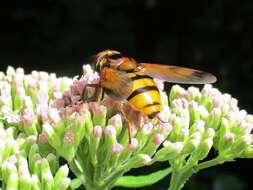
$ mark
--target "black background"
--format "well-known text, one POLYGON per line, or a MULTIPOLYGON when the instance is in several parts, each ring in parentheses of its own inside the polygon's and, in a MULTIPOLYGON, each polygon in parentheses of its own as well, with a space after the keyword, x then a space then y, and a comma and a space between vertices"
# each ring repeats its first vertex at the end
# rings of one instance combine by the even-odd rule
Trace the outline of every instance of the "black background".
MULTIPOLYGON (((253 0, 238 1, 226 0, 140 0, 46 0, 17 0, 15 1, 2 1, 0 5, 0 70, 5 70, 8 65, 24 67, 27 73, 34 69, 55 72, 59 75, 73 76, 81 73, 81 66, 89 61, 90 56, 104 49, 116 49, 143 62, 153 62, 197 68, 214 73, 220 79, 215 85, 223 92, 227 92, 239 99, 239 104, 242 109, 246 109, 249 113, 253 113, 252 83, 253 79, 253 51, 252 47, 253 37, 253 0)), ((239 162, 227 163, 221 166, 201 172, 193 177, 184 189, 213 190, 226 190, 253 189, 252 176, 245 173, 253 171, 252 160, 240 160, 239 162)), ((162 163, 151 167, 131 172, 142 174, 166 166, 162 163)), ((162 190, 168 182, 168 178, 151 187, 141 189, 151 189, 158 188, 162 190)))

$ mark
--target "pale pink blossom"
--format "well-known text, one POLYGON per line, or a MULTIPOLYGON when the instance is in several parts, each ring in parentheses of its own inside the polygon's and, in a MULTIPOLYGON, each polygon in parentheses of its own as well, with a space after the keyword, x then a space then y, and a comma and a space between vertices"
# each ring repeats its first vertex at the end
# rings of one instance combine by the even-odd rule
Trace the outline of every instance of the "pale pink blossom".
POLYGON ((70 130, 66 132, 64 136, 64 139, 66 143, 71 144, 73 143, 74 139, 74 135, 73 131, 70 130))
POLYGON ((154 138, 152 142, 157 145, 160 145, 165 139, 164 135, 160 134, 157 134, 154 138))
POLYGON ((131 151, 135 150, 138 146, 139 142, 138 143, 138 139, 134 138, 132 138, 130 143, 128 145, 128 150, 132 150, 131 151))
POLYGON ((93 133, 96 138, 99 139, 100 139, 103 133, 103 131, 101 127, 99 126, 95 126, 93 129, 93 133))
POLYGON ((118 154, 123 150, 123 146, 121 144, 117 143, 112 146, 112 151, 114 154, 118 154))

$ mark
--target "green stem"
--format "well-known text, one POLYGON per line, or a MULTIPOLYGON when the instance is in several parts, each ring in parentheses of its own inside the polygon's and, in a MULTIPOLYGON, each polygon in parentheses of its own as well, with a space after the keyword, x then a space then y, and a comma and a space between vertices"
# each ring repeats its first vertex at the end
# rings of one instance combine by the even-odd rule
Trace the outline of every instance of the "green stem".
POLYGON ((201 170, 207 168, 223 163, 225 161, 221 156, 220 158, 219 156, 211 160, 203 162, 194 167, 194 173, 196 173, 201 170))
POLYGON ((117 171, 113 173, 113 174, 109 176, 110 177, 106 179, 105 182, 105 186, 106 186, 110 189, 112 188, 118 179, 122 176, 123 176, 123 174, 127 171, 123 170, 119 170, 121 171, 117 171))
MULTIPOLYGON (((112 174, 105 175, 99 176, 101 175, 96 174, 97 176, 95 179, 95 173, 87 175, 87 174, 83 167, 82 168, 83 171, 80 171, 76 165, 74 161, 70 162, 69 163, 71 171, 75 174, 76 177, 78 177, 83 185, 88 190, 110 190, 116 182, 120 176, 121 177, 124 174, 125 170, 117 170, 110 173, 112 174)), ((100 171, 95 171, 98 172, 100 171)))
POLYGON ((223 158, 218 156, 218 157, 215 158, 211 160, 203 162, 195 166, 188 164, 184 166, 180 169, 175 169, 172 174, 170 184, 170 186, 168 190, 181 190, 183 187, 186 181, 195 173, 196 173, 201 170, 207 168, 220 164, 225 161, 224 160, 223 158))
POLYGON ((191 168, 193 167, 186 166, 181 169, 173 172, 172 175, 170 183, 170 186, 168 190, 178 190, 182 189, 185 183, 191 176, 194 172, 195 171, 191 168))

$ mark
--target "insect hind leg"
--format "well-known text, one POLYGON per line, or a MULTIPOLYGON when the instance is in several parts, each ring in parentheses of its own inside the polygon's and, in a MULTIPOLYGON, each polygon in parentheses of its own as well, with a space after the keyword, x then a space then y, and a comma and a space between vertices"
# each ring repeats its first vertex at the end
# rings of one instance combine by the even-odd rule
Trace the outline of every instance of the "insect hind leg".
POLYGON ((122 108, 121 106, 120 111, 121 115, 122 115, 125 122, 127 123, 128 131, 129 144, 133 143, 132 142, 131 135, 131 124, 126 115, 123 109, 122 108))
POLYGON ((162 119, 159 115, 159 113, 156 117, 158 121, 162 123, 167 123, 163 120, 162 119))

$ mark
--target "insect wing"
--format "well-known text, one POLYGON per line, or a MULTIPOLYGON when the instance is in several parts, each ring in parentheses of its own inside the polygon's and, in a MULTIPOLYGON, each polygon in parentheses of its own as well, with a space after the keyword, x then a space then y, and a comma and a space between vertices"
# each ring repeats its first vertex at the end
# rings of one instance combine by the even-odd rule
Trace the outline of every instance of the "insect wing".
POLYGON ((184 67, 174 66, 170 66, 158 64, 140 63, 139 63, 137 68, 139 72, 144 72, 148 75, 154 78, 155 78, 169 82, 187 84, 198 84, 213 83, 217 80, 215 76, 209 73, 202 71, 188 68, 184 67))
POLYGON ((127 98, 131 93, 133 84, 131 78, 128 77, 128 74, 109 68, 105 68, 101 70, 101 75, 100 73, 101 79, 101 85, 107 95, 116 100, 123 100, 127 98))

